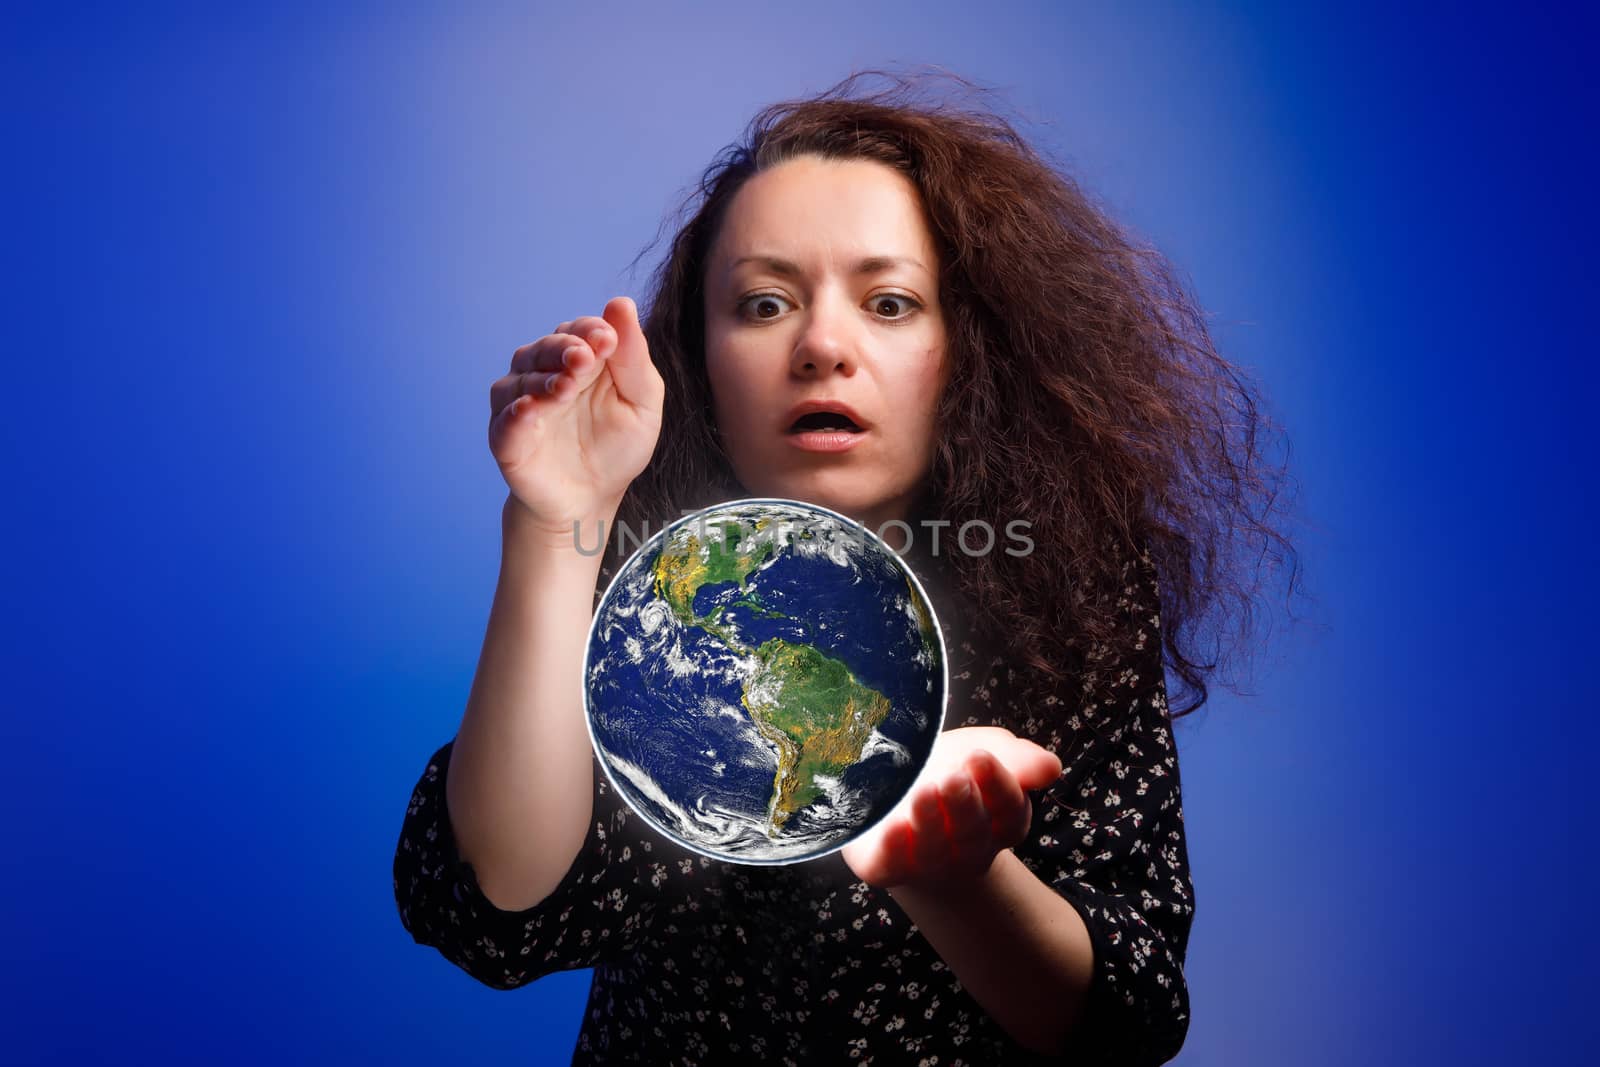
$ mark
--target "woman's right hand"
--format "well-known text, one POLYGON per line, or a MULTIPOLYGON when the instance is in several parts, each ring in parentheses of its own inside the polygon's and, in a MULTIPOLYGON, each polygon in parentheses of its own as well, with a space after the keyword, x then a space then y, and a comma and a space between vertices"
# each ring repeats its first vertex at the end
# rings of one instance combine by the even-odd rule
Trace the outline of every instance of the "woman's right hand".
POLYGON ((627 487, 646 466, 654 450, 661 427, 664 384, 651 359, 632 299, 618 296, 607 303, 601 316, 585 316, 560 324, 554 332, 514 351, 509 374, 491 384, 490 448, 514 497, 525 507, 538 528, 557 535, 571 536, 574 522, 612 518, 627 487))

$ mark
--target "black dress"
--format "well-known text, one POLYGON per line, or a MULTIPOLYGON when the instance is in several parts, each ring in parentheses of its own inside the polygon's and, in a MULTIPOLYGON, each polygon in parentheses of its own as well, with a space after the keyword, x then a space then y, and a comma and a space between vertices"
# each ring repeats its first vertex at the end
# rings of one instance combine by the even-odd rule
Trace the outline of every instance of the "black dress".
MULTIPOLYGON (((393 862, 394 891, 401 922, 411 935, 490 988, 519 989, 554 971, 595 968, 573 1063, 980 1065, 1046 1062, 1017 1043, 975 1001, 889 894, 856 879, 839 854, 787 867, 720 863, 682 848, 657 834, 619 799, 596 762, 593 820, 587 839, 559 887, 540 904, 521 912, 502 911, 489 902, 456 847, 444 798, 451 742, 430 756, 407 808, 393 862)), ((1095 960, 1089 1000, 1063 1063, 1160 1064, 1177 1055, 1187 1033, 1189 1002, 1183 967, 1194 904, 1186 850, 1176 749, 1166 716, 1156 580, 1147 556, 1127 562, 1122 600, 1132 641, 1092 693, 1074 684, 1035 700, 1020 697, 1022 672, 965 634, 943 563, 913 562, 939 612, 949 651, 951 688, 946 727, 1000 725, 1057 753, 1066 771, 1051 787, 1031 793, 1033 816, 1027 840, 1013 850, 1029 869, 1078 910, 1090 934, 1095 960)))

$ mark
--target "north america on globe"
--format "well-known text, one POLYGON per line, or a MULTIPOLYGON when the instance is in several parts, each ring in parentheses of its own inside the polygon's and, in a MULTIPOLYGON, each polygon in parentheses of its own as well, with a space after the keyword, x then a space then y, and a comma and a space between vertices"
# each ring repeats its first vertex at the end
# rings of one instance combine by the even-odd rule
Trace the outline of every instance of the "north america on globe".
POLYGON ((930 604, 914 575, 892 550, 843 515, 801 501, 738 500, 689 515, 647 542, 616 575, 596 612, 585 663, 586 708, 597 755, 620 795, 658 829, 698 852, 742 863, 787 863, 813 858, 841 847, 886 814, 909 790, 941 729, 947 681, 942 637, 930 604))

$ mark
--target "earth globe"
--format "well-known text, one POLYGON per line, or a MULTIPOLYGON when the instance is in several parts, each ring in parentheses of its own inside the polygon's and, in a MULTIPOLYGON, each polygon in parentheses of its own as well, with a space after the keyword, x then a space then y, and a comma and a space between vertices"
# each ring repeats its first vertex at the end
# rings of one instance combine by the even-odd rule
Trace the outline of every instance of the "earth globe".
POLYGON ((895 550, 857 521, 818 505, 780 498, 745 498, 691 512, 648 539, 614 575, 592 619, 584 662, 585 715, 597 759, 618 795, 657 831, 695 853, 738 864, 787 864, 815 859, 842 848, 890 813, 912 788, 943 728, 949 681, 944 637, 924 586, 895 550))

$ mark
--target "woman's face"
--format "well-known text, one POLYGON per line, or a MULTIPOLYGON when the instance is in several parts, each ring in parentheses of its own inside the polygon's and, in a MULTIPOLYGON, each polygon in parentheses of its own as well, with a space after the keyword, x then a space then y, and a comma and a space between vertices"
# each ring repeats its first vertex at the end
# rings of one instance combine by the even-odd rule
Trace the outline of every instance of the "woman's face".
POLYGON ((807 500, 851 516, 876 531, 888 519, 904 519, 926 483, 934 455, 936 405, 947 377, 946 334, 938 294, 939 265, 915 186, 898 171, 870 160, 834 161, 806 155, 749 178, 731 202, 708 262, 705 283, 706 357, 716 423, 738 478, 749 494, 807 500), (853 411, 858 434, 791 433, 795 405, 812 400, 838 401, 853 411))

